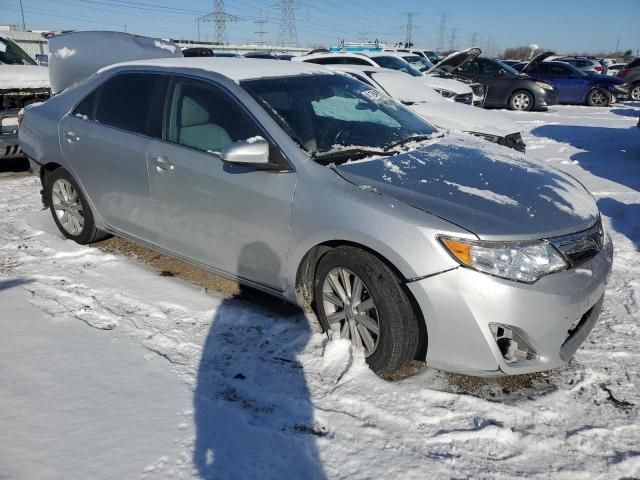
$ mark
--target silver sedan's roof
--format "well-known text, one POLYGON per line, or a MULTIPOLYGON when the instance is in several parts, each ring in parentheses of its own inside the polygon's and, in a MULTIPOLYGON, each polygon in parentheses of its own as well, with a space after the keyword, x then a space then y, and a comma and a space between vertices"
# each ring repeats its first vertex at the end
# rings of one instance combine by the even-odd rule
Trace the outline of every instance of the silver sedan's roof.
POLYGON ((156 59, 132 61, 114 64, 99 70, 102 71, 125 66, 170 69, 193 69, 217 73, 237 82, 250 79, 279 77, 315 74, 333 74, 332 71, 320 65, 309 63, 278 60, 226 57, 175 57, 156 59))

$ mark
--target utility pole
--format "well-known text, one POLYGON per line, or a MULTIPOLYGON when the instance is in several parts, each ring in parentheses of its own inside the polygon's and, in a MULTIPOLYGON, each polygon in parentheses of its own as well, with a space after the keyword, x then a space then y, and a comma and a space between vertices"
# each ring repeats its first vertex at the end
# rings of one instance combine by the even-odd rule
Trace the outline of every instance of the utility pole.
POLYGON ((22 0, 19 0, 21 14, 22 22, 22 30, 25 31, 26 31, 26 27, 24 15, 23 5, 22 0))
POLYGON ((619 51, 619 47, 620 39, 619 36, 617 39, 615 53, 617 53, 619 51))
POLYGON ((295 11, 294 0, 282 0, 273 7, 279 9, 281 13, 278 37, 278 44, 284 47, 287 46, 297 46, 298 42, 295 19, 295 11))
POLYGON ((258 35, 259 39, 257 43, 259 45, 263 45, 268 43, 264 41, 264 37, 267 32, 264 30, 264 26, 266 22, 267 24, 267 19, 264 18, 262 14, 262 10, 260 10, 260 15, 259 19, 255 21, 259 26, 257 31, 253 32, 258 35))
POLYGON ((446 13, 441 13, 440 18, 440 24, 438 32, 438 44, 437 46, 438 52, 442 52, 444 49, 445 38, 446 32, 446 25, 447 17, 450 15, 446 13))
POLYGON ((475 32, 475 31, 470 34, 470 47, 475 47, 477 46, 478 36, 478 32, 475 32))
POLYGON ((413 27, 414 29, 413 20, 417 13, 418 12, 408 12, 404 14, 407 16, 407 23, 404 25, 406 34, 405 39, 405 45, 407 48, 412 46, 413 42, 413 27))

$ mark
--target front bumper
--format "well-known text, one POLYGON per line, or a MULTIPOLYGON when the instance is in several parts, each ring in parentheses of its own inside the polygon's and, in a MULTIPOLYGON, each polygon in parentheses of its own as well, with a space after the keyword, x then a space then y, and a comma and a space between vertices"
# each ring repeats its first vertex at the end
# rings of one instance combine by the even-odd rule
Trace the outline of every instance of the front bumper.
POLYGON ((17 130, 17 115, 19 110, 12 109, 10 110, 4 110, 0 111, 0 159, 16 158, 24 156, 19 146, 17 130))
POLYGON ((541 89, 535 93, 535 102, 537 108, 551 106, 559 104, 559 96, 558 91, 554 88, 553 90, 541 89))
POLYGON ((578 267, 548 275, 532 284, 519 283, 495 277, 462 267, 407 284, 421 308, 426 323, 428 340, 427 363, 432 367, 448 371, 481 376, 522 374, 552 369, 566 364, 585 339, 599 317, 606 285, 612 266, 612 242, 608 237, 605 245, 598 255, 578 267), (536 359, 510 363, 504 359, 490 328, 491 323, 498 323, 514 327, 538 354, 536 359))

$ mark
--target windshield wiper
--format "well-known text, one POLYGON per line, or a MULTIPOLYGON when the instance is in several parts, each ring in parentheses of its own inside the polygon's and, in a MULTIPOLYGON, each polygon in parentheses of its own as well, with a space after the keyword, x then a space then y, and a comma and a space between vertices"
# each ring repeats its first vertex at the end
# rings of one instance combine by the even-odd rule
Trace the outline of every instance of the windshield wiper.
POLYGON ((364 158, 375 155, 385 155, 385 150, 377 148, 354 147, 352 148, 344 148, 315 153, 312 158, 320 163, 327 165, 331 163, 342 163, 351 160, 355 160, 364 158))
POLYGON ((437 132, 430 134, 419 134, 411 135, 400 140, 390 143, 386 145, 384 150, 388 152, 390 150, 396 147, 401 146, 407 143, 412 142, 417 142, 421 141, 428 140, 438 137, 437 132))

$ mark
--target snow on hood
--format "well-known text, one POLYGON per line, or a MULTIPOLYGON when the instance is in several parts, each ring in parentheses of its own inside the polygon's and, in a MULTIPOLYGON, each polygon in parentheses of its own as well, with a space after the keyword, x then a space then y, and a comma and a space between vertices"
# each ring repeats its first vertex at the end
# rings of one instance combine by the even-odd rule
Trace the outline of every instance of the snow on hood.
POLYGON ((119 32, 83 31, 57 35, 49 38, 49 71, 52 93, 57 93, 77 82, 92 75, 101 68, 116 63, 135 60, 151 59, 183 56, 179 48, 172 42, 119 32))
POLYGON ((593 198, 577 180, 554 169, 528 160, 522 155, 465 134, 456 134, 439 139, 415 150, 382 159, 355 162, 334 167, 338 174, 355 185, 391 197, 456 224, 487 240, 528 240, 546 238, 580 231, 593 226, 598 216, 598 210, 593 198))
POLYGON ((18 89, 41 88, 49 88, 49 79, 48 68, 34 65, 0 65, 0 89, 18 89))
POLYGON ((427 85, 433 88, 450 90, 458 94, 464 94, 473 93, 469 85, 457 80, 453 79, 445 78, 429 75, 425 75, 421 77, 416 77, 423 81, 427 85))
POLYGON ((468 132, 484 133, 503 137, 512 134, 519 133, 519 127, 501 112, 482 109, 468 105, 448 101, 444 100, 414 104, 407 106, 412 110, 431 123, 442 128, 468 132))

